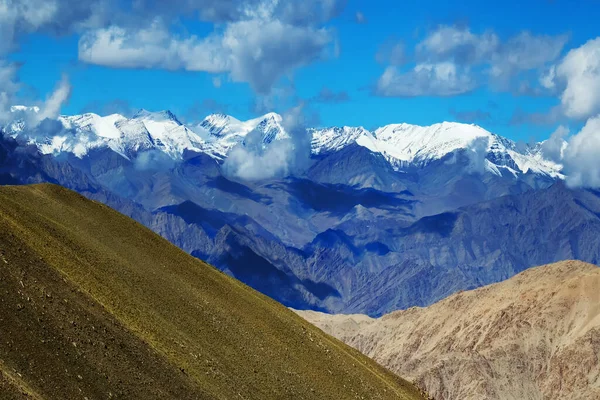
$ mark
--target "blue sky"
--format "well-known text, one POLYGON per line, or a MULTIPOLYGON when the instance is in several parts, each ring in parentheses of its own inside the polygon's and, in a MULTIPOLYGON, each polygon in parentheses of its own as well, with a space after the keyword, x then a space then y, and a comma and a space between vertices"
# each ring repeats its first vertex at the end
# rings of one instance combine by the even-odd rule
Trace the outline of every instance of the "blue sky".
MULTIPOLYGON (((569 85, 569 75, 550 89, 540 84, 541 77, 560 64, 566 54, 598 36, 597 22, 600 18, 600 2, 591 0, 569 1, 530 0, 526 2, 442 1, 435 0, 379 1, 322 1, 328 4, 336 3, 334 11, 328 10, 316 0, 310 0, 316 7, 300 21, 296 3, 288 14, 281 12, 263 17, 258 25, 248 25, 247 29, 282 21, 283 29, 268 25, 272 36, 240 34, 239 21, 248 17, 207 17, 150 6, 143 10, 152 14, 132 24, 124 18, 105 22, 89 29, 68 21, 66 29, 30 29, 25 34, 15 35, 14 46, 5 52, 7 60, 19 63, 18 78, 21 84, 17 97, 23 102, 48 97, 64 74, 71 84, 71 96, 60 111, 69 114, 91 111, 102 113, 142 108, 153 110, 170 109, 187 121, 199 119, 212 112, 220 110, 244 120, 270 110, 281 112, 303 100, 321 126, 342 125, 360 125, 370 128, 397 122, 430 124, 446 120, 476 123, 492 131, 517 140, 546 139, 560 123, 578 131, 591 112, 556 112, 565 103, 563 89, 569 85), (141 51, 137 53, 101 52, 99 31, 122 26, 126 45, 141 51), (226 46, 233 56, 222 61, 217 54, 204 61, 206 47, 218 53, 222 47, 207 47, 204 39, 211 36, 241 41, 226 46), (453 43, 444 52, 438 47, 423 45, 438 32, 447 38, 453 33, 461 43, 453 43), (174 46, 170 36, 176 38, 179 50, 157 60, 163 46, 174 46), (78 51, 85 35, 94 46, 85 56, 78 51), (431 75, 443 64, 444 82, 432 83, 431 75), (189 37, 196 37, 198 55, 187 46, 189 37), (491 68, 499 68, 500 78, 490 79, 491 68), (161 21, 161 27, 151 26, 155 18, 161 21), (136 35, 141 30, 146 30, 153 35, 136 35), (449 66, 453 82, 446 80, 449 66), (424 66, 427 72, 413 73, 424 66), (544 49, 537 45, 539 38, 544 44, 544 49), (173 61, 173 54, 183 59, 173 61), (262 51, 254 52, 254 44, 262 51), (389 79, 382 79, 387 70, 389 79)), ((261 3, 257 0, 249 6, 258 8, 261 3)), ((121 1, 115 7, 129 6, 121 1)))

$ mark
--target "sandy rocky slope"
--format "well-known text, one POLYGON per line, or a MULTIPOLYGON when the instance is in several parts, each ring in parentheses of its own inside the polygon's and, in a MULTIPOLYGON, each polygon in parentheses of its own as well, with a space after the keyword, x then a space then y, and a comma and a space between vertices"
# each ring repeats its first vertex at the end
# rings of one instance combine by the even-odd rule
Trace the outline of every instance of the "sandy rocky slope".
POLYGON ((402 376, 412 379, 437 400, 502 399, 520 400, 557 399, 600 399, 600 268, 583 262, 567 261, 530 269, 506 281, 471 291, 460 292, 427 308, 412 308, 373 319, 363 315, 331 315, 314 312, 299 312, 302 316, 327 332, 349 344, 402 376))

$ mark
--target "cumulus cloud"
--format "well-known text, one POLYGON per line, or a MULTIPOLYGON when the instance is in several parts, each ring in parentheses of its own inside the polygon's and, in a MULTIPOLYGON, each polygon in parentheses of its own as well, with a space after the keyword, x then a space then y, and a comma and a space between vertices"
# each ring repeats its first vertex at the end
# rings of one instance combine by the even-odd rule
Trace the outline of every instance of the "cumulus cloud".
POLYGON ((559 57, 569 37, 565 35, 552 36, 548 35, 534 35, 529 32, 522 32, 503 43, 493 52, 490 72, 493 77, 506 80, 519 71, 533 70, 542 68, 559 57))
MULTIPOLYGON (((175 0, 167 2, 160 0, 137 0, 130 2, 115 0, 0 0, 0 68, 7 69, 2 59, 7 54, 17 49, 20 39, 25 35, 40 32, 55 35, 81 34, 78 52, 81 60, 90 63, 121 68, 156 68, 228 73, 233 81, 249 82, 259 93, 266 93, 274 83, 283 76, 291 74, 295 69, 329 54, 330 47, 336 47, 332 31, 320 27, 323 23, 339 14, 345 6, 345 0, 310 0, 301 2, 278 0, 175 0), (170 28, 186 17, 215 23, 215 32, 205 37, 183 34, 173 34, 170 28)), ((0 80, 0 113, 7 114, 6 104, 15 103, 7 98, 16 79, 13 75, 12 84, 0 80)), ((214 82, 218 87, 219 78, 214 82)), ((5 73, 0 78, 6 79, 5 73)))
POLYGON ((64 74, 61 80, 55 89, 41 106, 38 112, 34 114, 36 122, 40 122, 46 119, 55 119, 59 116, 62 105, 68 101, 71 93, 71 86, 67 76, 64 74))
MULTIPOLYGON (((377 94, 384 95, 406 96, 408 92, 418 96, 425 95, 436 95, 447 96, 463 93, 483 84, 488 83, 498 90, 511 90, 521 94, 531 94, 538 91, 537 88, 523 92, 523 88, 528 89, 531 85, 521 81, 515 89, 514 81, 516 76, 525 71, 542 70, 558 58, 568 39, 568 35, 535 35, 529 32, 522 32, 504 41, 493 31, 488 31, 478 34, 472 32, 468 27, 450 26, 443 25, 430 32, 415 48, 415 70, 401 75, 397 69, 387 69, 379 79, 377 94), (417 74, 417 69, 430 72, 434 83, 428 88, 419 90, 414 87, 423 88, 424 73, 417 74), (457 80, 440 79, 437 71, 452 71, 457 80), (385 90, 380 86, 385 83, 393 83, 394 89, 385 90), (463 91, 452 84, 467 84, 463 91), (422 83, 410 83, 415 80, 422 83)), ((383 46, 378 52, 376 57, 379 62, 387 63, 391 66, 402 64, 406 62, 403 48, 392 47, 388 44, 383 46)))
POLYGON ((171 0, 167 1, 161 0, 135 0, 132 4, 132 14, 136 15, 140 18, 151 19, 157 16, 161 16, 165 17, 182 15, 192 17, 197 17, 204 21, 216 23, 224 23, 247 18, 250 11, 265 2, 262 0, 171 0))
POLYGON ((479 137, 472 141, 469 146, 467 150, 467 155, 469 158, 469 171, 472 173, 484 173, 486 168, 487 160, 487 156, 489 148, 489 138, 485 137, 479 137))
POLYGON ((564 171, 567 176, 567 184, 572 187, 600 187, 600 164, 598 156, 600 153, 600 115, 589 119, 580 132, 575 135, 569 140, 569 144, 564 153, 563 163, 564 167, 564 171))
POLYGON ((183 39, 172 36, 166 27, 160 21, 156 20, 148 28, 137 30, 127 30, 116 26, 90 31, 81 36, 79 43, 79 59, 87 63, 120 68, 162 68, 171 70, 182 69, 193 71, 222 72, 227 68, 228 60, 220 53, 221 44, 216 37, 201 39, 195 36, 183 39))
POLYGON ((267 93, 271 87, 281 76, 324 56, 324 52, 333 44, 333 36, 329 31, 323 28, 304 27, 289 25, 277 20, 268 21, 260 20, 249 20, 230 25, 223 35, 223 50, 229 54, 230 65, 229 69, 232 80, 247 82, 259 93, 267 93))
POLYGON ((570 51, 556 67, 555 78, 552 83, 556 80, 564 82, 565 88, 561 96, 561 102, 566 115, 573 118, 585 118, 597 114, 600 110, 600 37, 589 41, 580 47, 570 51))
POLYGON ((279 20, 259 19, 251 19, 228 24, 223 33, 214 33, 204 38, 193 36, 182 38, 172 35, 163 23, 156 19, 147 29, 129 30, 114 26, 89 32, 82 36, 79 43, 79 59, 87 63, 120 68, 159 68, 173 70, 202 71, 212 73, 221 73, 228 72, 233 81, 248 82, 258 93, 267 93, 276 81, 293 70, 325 56, 333 41, 333 36, 327 29, 287 24, 279 20))
POLYGON ((566 127, 561 125, 551 134, 550 138, 542 142, 541 149, 543 156, 548 159, 558 163, 562 162, 564 152, 567 146, 566 139, 571 131, 566 127))
POLYGON ((556 86, 555 80, 556 76, 556 67, 554 66, 550 66, 547 71, 544 72, 540 77, 539 81, 541 86, 547 89, 554 89, 556 86))
POLYGON ((346 0, 310 0, 294 1, 276 0, 272 2, 275 6, 272 14, 276 18, 295 25, 311 25, 323 23, 339 15, 346 5, 346 0))
POLYGON ((0 125, 11 119, 11 113, 10 108, 14 103, 14 97, 20 87, 16 82, 16 78, 18 67, 13 63, 8 63, 0 61, 0 125))
POLYGON ((537 69, 558 58, 568 39, 568 35, 535 35, 526 31, 520 33, 503 42, 496 33, 489 31, 479 34, 473 34, 468 27, 440 26, 417 45, 417 55, 425 61, 452 61, 457 64, 464 65, 489 64, 491 75, 497 77, 505 75, 509 75, 521 70, 537 69))
POLYGON ((260 181, 300 174, 307 168, 310 161, 310 142, 311 138, 306 128, 305 119, 303 112, 303 104, 290 110, 283 115, 282 124, 290 138, 286 139, 276 140, 268 144, 263 143, 262 132, 256 130, 249 133, 245 138, 244 142, 232 149, 222 167, 225 174, 231 178, 249 181, 260 181))
POLYGON ((497 35, 492 32, 486 32, 480 35, 475 35, 467 27, 445 26, 441 26, 429 34, 424 40, 417 45, 416 49, 419 58, 426 61, 431 62, 451 61, 457 64, 465 65, 479 63, 486 59, 499 48, 500 41, 497 35))
POLYGON ((374 92, 380 96, 391 97, 439 96, 452 96, 457 95, 471 91, 475 87, 475 83, 467 71, 449 62, 435 64, 418 64, 412 69, 406 72, 399 71, 399 68, 392 66, 388 67, 378 81, 374 92))
POLYGON ((88 28, 102 26, 110 19, 110 0, 85 1, 73 0, 3 0, 0 4, 0 50, 0 54, 13 50, 22 35, 40 31, 58 35, 66 34, 88 28))
MULTIPOLYGON (((102 26, 108 19, 108 0, 100 0, 92 2, 84 2, 76 0, 2 0, 0 6, 0 121, 15 118, 10 112, 10 107, 18 102, 17 96, 20 85, 16 74, 18 67, 1 59, 9 53, 17 49, 20 39, 25 35, 37 32, 42 32, 57 35, 62 35, 83 30, 92 27, 102 26)), ((43 116, 50 116, 58 113, 60 106, 68 97, 71 88, 65 78, 55 93, 47 99, 42 110, 43 116)), ((34 124, 38 124, 43 118, 34 114, 31 118, 34 124)))

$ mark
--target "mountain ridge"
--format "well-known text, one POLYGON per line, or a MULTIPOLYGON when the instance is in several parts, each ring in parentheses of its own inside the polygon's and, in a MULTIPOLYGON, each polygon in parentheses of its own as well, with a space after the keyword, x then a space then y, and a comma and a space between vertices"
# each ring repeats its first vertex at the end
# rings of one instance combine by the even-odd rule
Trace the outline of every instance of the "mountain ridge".
MULTIPOLYGON (((272 141, 290 138, 283 125, 283 117, 273 112, 244 122, 225 114, 212 114, 196 125, 185 126, 170 110, 152 112, 142 109, 129 119, 117 114, 104 117, 91 113, 75 116, 63 116, 59 118, 65 129, 76 131, 75 138, 56 139, 52 135, 40 138, 28 136, 26 127, 19 118, 30 108, 23 106, 13 106, 13 112, 17 121, 7 125, 4 130, 12 137, 20 138, 37 145, 45 154, 70 152, 79 157, 84 156, 91 147, 107 146, 129 158, 133 155, 122 150, 129 146, 127 138, 141 129, 127 126, 141 123, 148 132, 154 143, 145 150, 157 149, 180 161, 184 150, 203 152, 219 160, 225 159, 232 148, 244 142, 244 138, 252 131, 261 132, 263 146, 268 146, 272 141)), ((466 150, 472 157, 482 159, 474 162, 483 166, 476 166, 495 174, 500 174, 497 168, 505 168, 514 174, 525 174, 530 171, 556 179, 563 179, 562 166, 544 157, 541 144, 519 146, 513 141, 491 133, 478 125, 453 122, 444 122, 428 126, 420 126, 403 123, 386 125, 371 131, 358 127, 309 128, 312 155, 321 155, 339 151, 351 144, 357 144, 381 155, 397 170, 412 166, 419 167, 459 150, 466 150)))
POLYGON ((0 344, 0 389, 21 399, 23 392, 45 398, 178 398, 227 399, 237 397, 262 399, 279 398, 335 399, 360 397, 422 399, 417 389, 358 353, 306 323, 283 306, 185 253, 146 228, 104 205, 56 185, 43 184, 28 186, 0 186, 0 317, 2 333, 0 344))

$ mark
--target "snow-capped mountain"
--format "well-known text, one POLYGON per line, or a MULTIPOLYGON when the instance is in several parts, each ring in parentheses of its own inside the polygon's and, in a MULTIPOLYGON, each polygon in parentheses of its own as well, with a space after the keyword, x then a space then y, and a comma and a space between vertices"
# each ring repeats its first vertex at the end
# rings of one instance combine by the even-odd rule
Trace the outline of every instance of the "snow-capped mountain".
POLYGON ((464 150, 476 157, 480 155, 485 161, 485 169, 500 176, 500 169, 505 169, 514 174, 530 172, 547 175, 554 178, 562 178, 561 170, 562 166, 544 158, 539 146, 531 147, 526 145, 520 150, 515 142, 489 132, 479 126, 459 123, 444 122, 428 126, 420 126, 403 123, 388 125, 370 132, 362 128, 347 127, 313 130, 313 154, 334 152, 354 143, 367 148, 371 151, 383 155, 396 170, 411 166, 422 167, 433 161, 438 160, 458 150, 464 150))
POLYGON ((206 130, 209 134, 208 140, 214 144, 214 148, 221 157, 225 157, 230 150, 237 145, 243 142, 245 137, 251 132, 258 132, 261 136, 261 141, 265 146, 269 144, 274 140, 279 140, 289 138, 282 125, 282 118, 279 114, 273 113, 269 113, 264 116, 246 121, 241 121, 231 116, 223 114, 213 114, 206 117, 198 126, 201 130, 206 130))
MULTIPOLYGON (((224 159, 232 148, 243 143, 250 133, 257 134, 263 146, 268 146, 271 142, 290 138, 282 125, 282 117, 275 113, 269 113, 258 118, 242 121, 226 114, 212 114, 196 125, 185 126, 171 111, 152 112, 141 110, 131 118, 116 114, 103 117, 93 113, 71 116, 61 116, 59 120, 64 129, 53 132, 40 129, 26 129, 26 124, 21 117, 5 127, 5 131, 11 136, 36 145, 45 154, 71 153, 78 157, 84 157, 91 149, 107 147, 128 158, 133 158, 142 151, 157 150, 176 160, 181 159, 184 151, 189 150, 205 153, 218 160, 224 159)), ((384 157, 395 170, 410 168, 420 168, 458 152, 463 152, 490 173, 500 176, 506 172, 515 175, 531 173, 543 175, 555 179, 562 179, 562 166, 544 157, 539 144, 532 146, 518 146, 515 142, 494 134, 478 126, 459 123, 444 122, 428 126, 420 126, 403 123, 389 125, 370 131, 362 127, 336 127, 321 129, 310 129, 312 155, 323 156, 340 151, 348 146, 356 144, 384 157)), ((16 106, 12 108, 16 116, 37 110, 21 106, 16 106)))

